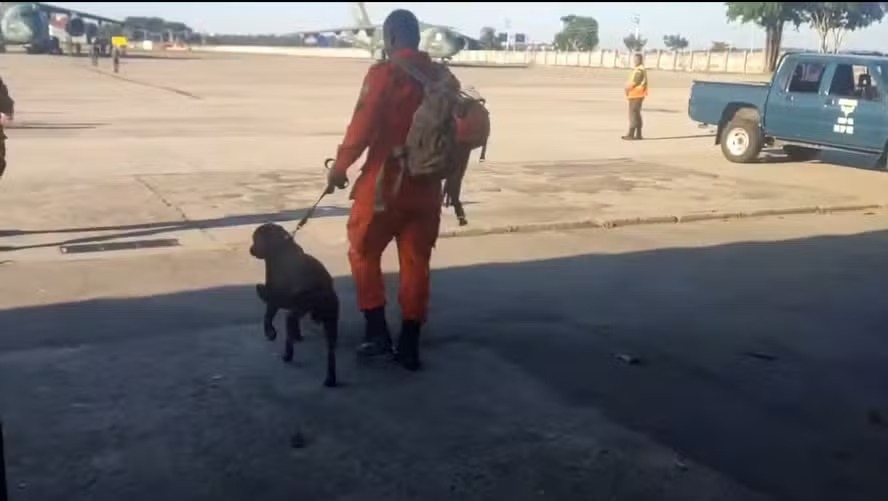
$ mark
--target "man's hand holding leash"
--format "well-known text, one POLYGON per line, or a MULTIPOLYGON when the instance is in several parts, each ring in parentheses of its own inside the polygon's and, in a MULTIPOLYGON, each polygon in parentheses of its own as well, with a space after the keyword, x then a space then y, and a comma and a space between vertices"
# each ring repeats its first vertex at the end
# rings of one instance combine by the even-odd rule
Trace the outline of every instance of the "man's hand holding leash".
POLYGON ((347 188, 349 183, 347 177, 344 173, 337 173, 335 166, 335 159, 329 158, 325 162, 325 166, 328 170, 326 187, 317 200, 309 209, 297 225, 292 234, 294 234, 305 225, 312 216, 318 206, 325 196, 334 193, 336 189, 343 189, 347 188))
POLYGON ((334 193, 336 189, 346 189, 349 183, 348 179, 345 173, 337 169, 335 165, 335 159, 327 159, 324 164, 328 170, 327 179, 327 188, 324 195, 334 193))

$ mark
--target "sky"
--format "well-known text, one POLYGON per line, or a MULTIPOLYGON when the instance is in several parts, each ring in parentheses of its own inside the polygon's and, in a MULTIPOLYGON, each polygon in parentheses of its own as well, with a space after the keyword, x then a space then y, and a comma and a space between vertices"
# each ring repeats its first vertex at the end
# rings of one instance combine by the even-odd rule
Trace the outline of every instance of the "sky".
MULTIPOLYGON (((477 38, 482 27, 490 26, 498 30, 525 33, 533 41, 550 42, 561 27, 560 17, 570 14, 592 16, 598 20, 600 43, 603 48, 623 48, 622 38, 634 30, 633 15, 640 15, 640 34, 649 40, 648 48, 663 48, 663 35, 679 33, 689 40, 692 48, 707 49, 713 41, 726 42, 739 47, 763 47, 765 34, 759 27, 726 22, 724 3, 656 2, 617 3, 613 2, 542 2, 503 4, 480 2, 469 3, 449 2, 367 2, 366 7, 373 23, 380 23, 389 12, 396 8, 411 9, 422 22, 453 27, 467 35, 477 38)), ((55 2, 56 5, 114 18, 130 16, 154 16, 185 23, 197 31, 212 33, 246 34, 251 33, 277 33, 348 26, 355 22, 352 13, 354 4, 345 2, 299 2, 281 3, 259 2, 221 2, 209 4, 186 2, 55 2)), ((843 46, 847 49, 888 50, 888 18, 884 23, 848 35, 843 46)), ((806 26, 796 31, 789 27, 784 34, 784 47, 817 49, 818 37, 806 26)))

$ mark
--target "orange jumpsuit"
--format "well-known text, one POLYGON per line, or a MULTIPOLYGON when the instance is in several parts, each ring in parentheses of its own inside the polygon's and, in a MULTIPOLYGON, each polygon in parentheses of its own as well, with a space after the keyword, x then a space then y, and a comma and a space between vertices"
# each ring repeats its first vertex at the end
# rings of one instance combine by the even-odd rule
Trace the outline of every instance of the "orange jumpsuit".
MULTIPOLYGON (((442 196, 441 182, 437 181, 423 181, 404 176, 398 193, 391 192, 400 167, 391 156, 393 149, 404 144, 414 113, 419 106, 423 95, 421 86, 390 62, 381 62, 372 66, 365 77, 359 98, 343 141, 338 150, 334 168, 343 173, 368 149, 367 157, 352 191, 353 203, 347 225, 347 232, 350 246, 348 255, 357 291, 358 305, 362 312, 384 306, 386 301, 380 260, 384 250, 392 239, 396 239, 400 266, 399 302, 404 320, 424 322, 427 314, 430 284, 430 259, 439 231, 442 196), (384 212, 374 213, 377 176, 383 168, 387 169, 381 186, 385 208, 384 212)), ((421 70, 433 64, 427 54, 407 48, 394 54, 412 61, 421 70)))

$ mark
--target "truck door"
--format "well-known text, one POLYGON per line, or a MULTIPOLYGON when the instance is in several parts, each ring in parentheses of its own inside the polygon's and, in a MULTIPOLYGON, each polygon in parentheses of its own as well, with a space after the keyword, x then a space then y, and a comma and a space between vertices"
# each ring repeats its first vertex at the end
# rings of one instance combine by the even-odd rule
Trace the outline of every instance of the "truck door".
POLYGON ((833 74, 829 76, 830 84, 824 104, 824 111, 832 122, 831 133, 824 139, 824 143, 860 150, 881 152, 888 137, 888 110, 886 106, 884 81, 878 67, 867 63, 840 63, 834 65, 833 74))
POLYGON ((767 103, 765 115, 765 131, 767 135, 779 138, 803 141, 814 141, 824 134, 818 130, 826 126, 823 110, 823 100, 825 91, 823 83, 827 65, 823 61, 807 60, 802 56, 792 60, 788 60, 779 73, 775 76, 767 103))

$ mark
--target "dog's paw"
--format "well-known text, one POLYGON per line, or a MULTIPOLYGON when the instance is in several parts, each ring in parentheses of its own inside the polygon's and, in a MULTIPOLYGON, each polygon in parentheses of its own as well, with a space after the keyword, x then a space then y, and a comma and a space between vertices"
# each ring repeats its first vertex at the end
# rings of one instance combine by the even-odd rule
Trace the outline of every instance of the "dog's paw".
POLYGON ((336 379, 326 379, 324 382, 324 386, 328 388, 334 388, 339 386, 339 385, 336 379))
POLYGON ((292 349, 288 349, 283 353, 282 357, 282 361, 286 363, 289 363, 293 361, 294 356, 294 352, 292 349))
POLYGON ((268 341, 274 341, 277 337, 277 332, 274 326, 270 325, 266 325, 264 328, 264 334, 268 341))

